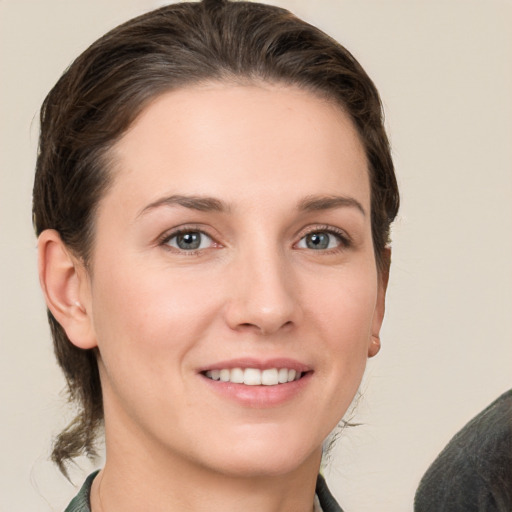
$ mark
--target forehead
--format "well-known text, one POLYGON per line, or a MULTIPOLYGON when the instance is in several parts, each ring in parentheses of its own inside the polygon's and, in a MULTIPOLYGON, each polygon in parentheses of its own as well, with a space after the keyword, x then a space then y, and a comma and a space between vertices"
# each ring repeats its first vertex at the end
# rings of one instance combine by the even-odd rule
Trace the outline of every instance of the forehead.
POLYGON ((246 195, 272 197, 275 189, 279 189, 282 201, 289 196, 296 199, 310 188, 312 193, 350 193, 369 206, 369 188, 368 169, 365 152, 355 127, 347 115, 337 104, 297 87, 270 84, 238 85, 211 83, 168 92, 158 97, 145 108, 126 133, 113 148, 114 186, 109 193, 125 193, 139 196, 142 202, 166 193, 188 193, 220 196, 228 201, 242 200, 246 195))

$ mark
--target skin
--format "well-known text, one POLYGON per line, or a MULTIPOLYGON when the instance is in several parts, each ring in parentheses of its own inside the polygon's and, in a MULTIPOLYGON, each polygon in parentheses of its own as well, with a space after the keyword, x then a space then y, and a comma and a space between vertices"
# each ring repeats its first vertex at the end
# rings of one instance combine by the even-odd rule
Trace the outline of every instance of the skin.
POLYGON ((215 83, 168 92, 154 100, 113 148, 114 183, 99 204, 90 272, 65 248, 54 230, 42 233, 39 244, 41 281, 49 306, 74 344, 85 349, 97 347, 105 408, 107 463, 94 483, 91 497, 93 511, 126 510, 311 511, 322 443, 346 411, 360 384, 367 358, 379 350, 378 336, 384 312, 385 279, 377 273, 371 234, 369 180, 365 153, 352 122, 337 105, 297 88, 267 84, 235 85, 215 83), (238 399, 218 393, 199 370, 236 358, 268 359, 288 358, 307 366, 310 371, 300 390, 276 405, 238 399), (200 249, 192 251, 178 247, 175 229, 203 233, 200 249), (313 232, 328 240, 328 248, 310 248, 313 232))

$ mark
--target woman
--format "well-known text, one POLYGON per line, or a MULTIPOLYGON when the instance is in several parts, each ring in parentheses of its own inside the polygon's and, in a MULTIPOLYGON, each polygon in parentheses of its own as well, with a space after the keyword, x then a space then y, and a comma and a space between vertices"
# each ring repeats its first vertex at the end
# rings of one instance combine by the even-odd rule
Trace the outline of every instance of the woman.
POLYGON ((340 510, 318 474, 324 441, 346 411, 360 383, 367 358, 377 354, 389 265, 388 230, 398 208, 398 193, 378 93, 363 69, 345 49, 314 27, 275 7, 239 2, 209 1, 171 5, 125 23, 96 42, 73 63, 45 100, 41 115, 41 136, 34 191, 34 220, 39 239, 39 269, 57 356, 81 412, 56 441, 52 457, 61 468, 78 453, 93 454, 97 431, 105 424, 106 466, 88 479, 69 511, 154 510, 340 510))

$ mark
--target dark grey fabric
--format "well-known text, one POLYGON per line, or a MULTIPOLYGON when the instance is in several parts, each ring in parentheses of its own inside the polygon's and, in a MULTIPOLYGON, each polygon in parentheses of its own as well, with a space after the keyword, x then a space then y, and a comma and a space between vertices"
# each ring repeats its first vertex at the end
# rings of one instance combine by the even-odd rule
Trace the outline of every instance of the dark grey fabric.
MULTIPOLYGON (((79 492, 71 502, 66 509, 65 512, 90 512, 90 507, 89 503, 90 491, 93 479, 97 475, 98 471, 96 471, 87 478, 79 492)), ((317 479, 316 490, 323 512, 343 512, 330 492, 324 479, 320 474, 317 479)))
POLYGON ((461 430, 456 434, 426 472, 416 492, 414 512, 512 512, 512 389, 501 396, 473 419, 461 430))

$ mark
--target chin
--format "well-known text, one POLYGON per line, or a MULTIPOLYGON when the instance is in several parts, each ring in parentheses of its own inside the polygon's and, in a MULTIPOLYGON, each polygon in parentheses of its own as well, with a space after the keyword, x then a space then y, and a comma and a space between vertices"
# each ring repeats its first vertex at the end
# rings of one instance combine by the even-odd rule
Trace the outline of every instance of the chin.
MULTIPOLYGON (((224 460, 219 472, 226 475, 249 479, 277 477, 289 475, 300 469, 311 456, 304 459, 299 459, 288 454, 280 454, 277 457, 273 455, 268 457, 264 454, 260 454, 257 458, 249 458, 244 456, 238 457, 233 460, 229 461, 224 460)), ((318 460, 318 466, 321 458, 321 451, 318 460)))
MULTIPOLYGON (((210 457, 217 461, 210 460, 211 464, 217 467, 220 473, 249 478, 276 477, 292 473, 305 465, 312 467, 316 465, 319 467, 322 454, 322 441, 316 443, 308 442, 306 435, 292 434, 288 431, 283 435, 277 436, 249 435, 237 442, 230 442, 228 448, 219 450, 214 453, 210 450, 210 457)), ((220 448, 222 446, 217 442, 216 446, 220 448)))

